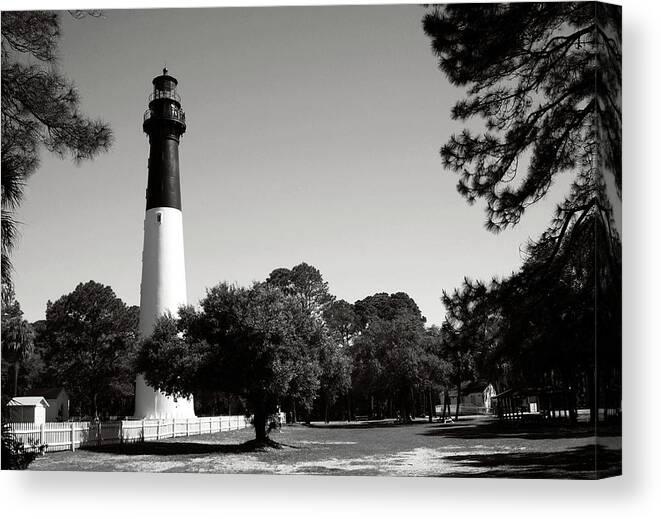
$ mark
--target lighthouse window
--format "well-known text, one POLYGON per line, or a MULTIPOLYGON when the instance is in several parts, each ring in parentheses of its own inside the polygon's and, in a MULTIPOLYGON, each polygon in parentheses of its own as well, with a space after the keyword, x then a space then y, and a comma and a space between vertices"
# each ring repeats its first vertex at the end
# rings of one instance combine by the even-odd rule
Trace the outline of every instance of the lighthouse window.
POLYGON ((156 214, 157 223, 159 223, 159 225, 162 221, 162 212, 161 214, 160 212, 156 214))

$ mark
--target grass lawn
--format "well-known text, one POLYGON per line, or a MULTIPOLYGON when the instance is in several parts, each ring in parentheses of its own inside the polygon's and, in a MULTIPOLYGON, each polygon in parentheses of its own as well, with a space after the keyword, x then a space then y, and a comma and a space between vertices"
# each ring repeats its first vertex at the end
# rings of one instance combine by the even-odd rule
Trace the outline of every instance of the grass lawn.
POLYGON ((621 474, 621 434, 619 428, 602 428, 596 442, 592 431, 586 425, 575 428, 506 427, 486 417, 466 417, 453 424, 417 422, 409 425, 397 425, 385 422, 352 424, 342 423, 284 426, 281 432, 274 432, 270 437, 281 444, 281 448, 256 448, 243 444, 254 437, 252 429, 124 445, 114 445, 96 449, 49 453, 38 459, 30 466, 30 470, 48 470, 178 472, 349 475, 381 475, 404 476, 567 478, 594 479, 595 471, 601 476, 621 474))

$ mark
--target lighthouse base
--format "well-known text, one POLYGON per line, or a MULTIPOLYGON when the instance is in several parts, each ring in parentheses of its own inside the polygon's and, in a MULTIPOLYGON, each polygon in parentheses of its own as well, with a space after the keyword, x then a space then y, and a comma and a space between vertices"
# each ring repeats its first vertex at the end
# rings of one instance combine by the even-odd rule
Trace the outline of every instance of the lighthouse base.
POLYGON ((193 397, 173 397, 154 389, 146 383, 143 375, 138 375, 136 379, 135 409, 134 416, 135 419, 154 419, 193 418, 195 417, 193 401, 193 397))

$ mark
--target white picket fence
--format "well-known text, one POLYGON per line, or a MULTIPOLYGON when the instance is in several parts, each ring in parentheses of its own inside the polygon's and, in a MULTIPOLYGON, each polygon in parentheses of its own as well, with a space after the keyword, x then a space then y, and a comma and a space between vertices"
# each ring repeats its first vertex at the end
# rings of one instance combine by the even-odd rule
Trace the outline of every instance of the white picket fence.
POLYGON ((17 439, 23 442, 27 449, 38 449, 44 445, 46 452, 73 450, 81 447, 106 445, 126 442, 147 441, 228 431, 246 428, 252 426, 244 415, 233 415, 231 416, 201 417, 189 419, 147 420, 129 420, 106 422, 50 422, 42 424, 26 423, 9 423, 11 429, 17 439))

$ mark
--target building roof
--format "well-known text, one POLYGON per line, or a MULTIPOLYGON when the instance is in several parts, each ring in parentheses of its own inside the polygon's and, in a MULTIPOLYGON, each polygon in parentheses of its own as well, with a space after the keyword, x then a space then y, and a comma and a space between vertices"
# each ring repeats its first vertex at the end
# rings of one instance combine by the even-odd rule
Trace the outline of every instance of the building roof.
POLYGON ((9 406, 37 406, 42 405, 49 408, 49 405, 45 398, 41 396, 21 396, 19 397, 15 397, 6 404, 9 406))
MULTIPOLYGON (((465 396, 472 393, 481 393, 491 384, 488 382, 465 382, 461 384, 461 394, 465 396)), ((454 388, 448 390, 449 395, 456 396, 457 391, 455 386, 454 388)))
POLYGON ((57 399, 59 395, 65 388, 59 387, 51 387, 49 388, 35 388, 30 390, 26 392, 23 396, 41 396, 47 399, 57 399))
POLYGON ((494 396, 493 398, 500 398, 505 396, 520 397, 526 396, 562 394, 567 392, 561 389, 557 389, 550 387, 525 387, 523 388, 511 388, 504 390, 500 393, 494 396))

